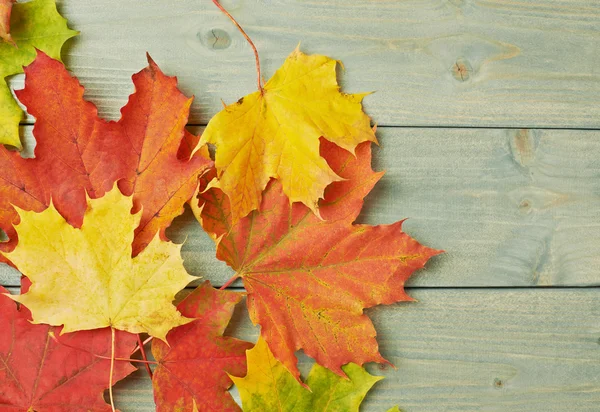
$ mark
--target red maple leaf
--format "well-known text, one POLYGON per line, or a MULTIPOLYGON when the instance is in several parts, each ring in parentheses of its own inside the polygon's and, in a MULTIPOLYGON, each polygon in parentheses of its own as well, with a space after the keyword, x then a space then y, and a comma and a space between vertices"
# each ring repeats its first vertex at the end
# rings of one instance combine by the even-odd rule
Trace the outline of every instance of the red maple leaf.
POLYGON ((329 185, 319 209, 324 220, 320 220, 304 205, 296 203, 291 206, 278 181, 271 181, 263 195, 261 208, 232 226, 229 218, 228 203, 219 189, 211 189, 200 195, 201 210, 195 209, 202 223, 218 236, 223 235, 217 246, 217 256, 236 271, 236 277, 241 277, 248 292, 248 308, 252 321, 261 326, 261 333, 274 355, 299 379, 295 351, 301 349, 320 364, 343 376, 341 366, 351 362, 361 365, 367 362, 386 362, 379 353, 374 326, 363 312, 364 308, 412 299, 404 292, 404 283, 415 270, 422 268, 429 258, 441 252, 421 245, 401 230, 402 221, 389 225, 373 226, 352 224, 362 208, 364 198, 383 174, 371 171, 370 143, 361 144, 353 155, 322 139, 321 154, 336 173, 347 180, 329 185))
POLYGON ((227 391, 233 384, 228 375, 243 376, 246 372, 246 350, 251 348, 253 344, 230 337, 221 336, 230 320, 235 306, 242 298, 244 294, 226 291, 219 291, 213 288, 209 282, 205 282, 177 306, 183 316, 195 318, 194 322, 173 329, 167 336, 168 345, 158 340, 153 341, 152 352, 158 363, 153 379, 154 393, 157 411, 191 411, 195 402, 199 411, 240 411, 239 407, 227 391))
MULTIPOLYGON (((0 287, 0 337, 0 410, 21 411, 71 412, 76 411, 111 411, 111 407, 104 400, 103 393, 108 387, 110 368, 110 360, 96 356, 111 357, 111 332, 109 328, 65 334, 59 337, 61 328, 32 324, 30 311, 22 305, 18 308, 16 303, 2 293, 8 293, 6 289, 0 287), (58 338, 59 342, 53 339, 51 333, 58 338)), ((123 332, 116 332, 115 357, 129 357, 137 341, 135 335, 123 332)), ((117 382, 136 370, 129 362, 116 361, 112 381, 117 382)))
POLYGON ((25 210, 41 211, 49 205, 50 200, 70 224, 80 228, 86 208, 86 191, 91 198, 101 197, 118 181, 123 193, 134 197, 134 213, 143 208, 142 217, 133 244, 133 256, 137 255, 158 232, 166 240, 165 231, 175 217, 182 213, 184 203, 191 198, 198 184, 198 179, 212 164, 204 149, 191 158, 186 147, 192 140, 185 129, 192 98, 186 98, 177 88, 177 79, 164 75, 149 57, 149 66, 132 77, 136 90, 122 110, 122 118, 117 122, 106 122, 98 117, 96 107, 83 99, 84 89, 67 71, 61 63, 40 52, 35 61, 25 69, 25 89, 15 93, 36 119, 34 134, 36 138, 35 159, 21 159, 19 155, 0 147, 0 228, 7 232, 10 241, 0 245, 0 250, 11 251, 18 240, 13 227, 19 221, 13 205, 25 210))

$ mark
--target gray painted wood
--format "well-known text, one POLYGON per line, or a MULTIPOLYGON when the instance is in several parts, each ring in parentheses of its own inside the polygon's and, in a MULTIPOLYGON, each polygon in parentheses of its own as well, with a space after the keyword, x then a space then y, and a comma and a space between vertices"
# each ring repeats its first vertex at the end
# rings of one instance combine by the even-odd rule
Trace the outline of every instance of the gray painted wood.
MULTIPOLYGON (((397 370, 370 364, 367 369, 373 374, 386 376, 367 396, 361 412, 382 411, 396 404, 405 412, 506 412, 532 412, 597 411, 600 403, 600 295, 599 289, 580 289, 428 290, 412 291, 419 303, 407 303, 368 310, 377 328, 382 355, 397 366, 397 370)), ((144 371, 140 371, 116 387, 117 405, 123 411, 153 411, 151 384, 144 371)), ((245 308, 240 305, 226 334, 252 341, 256 340, 258 330, 250 324, 245 308)), ((301 355, 301 368, 305 375, 310 368, 310 359, 301 355)))
MULTIPOLYGON (((594 0, 525 0, 521 1, 435 0, 404 1, 324 0, 307 1, 285 0, 223 0, 224 4, 247 30, 261 52, 264 76, 268 78, 300 41, 305 52, 326 54, 343 61, 347 70, 341 77, 345 92, 378 91, 365 100, 367 110, 379 125, 411 125, 596 128, 600 126, 600 79, 597 68, 600 64, 600 3, 594 0)), ((253 55, 243 38, 210 1, 195 0, 127 2, 116 0, 80 1, 58 0, 59 8, 81 35, 68 43, 64 54, 67 65, 86 87, 86 94, 98 105, 103 116, 118 118, 120 108, 133 90, 129 76, 146 65, 144 51, 149 52, 166 73, 179 76, 183 92, 197 96, 190 123, 203 124, 221 108, 221 99, 230 103, 256 89, 253 55)), ((20 89, 22 81, 20 76, 11 83, 20 89)))
MULTIPOLYGON (((425 244, 448 251, 432 261, 408 283, 419 302, 369 310, 379 332, 382 353, 399 368, 395 370, 368 365, 370 372, 387 377, 368 395, 362 411, 382 411, 398 403, 404 411, 467 411, 505 412, 597 411, 600 404, 600 289, 413 289, 419 287, 600 286, 600 131, 570 130, 520 130, 514 128, 600 128, 600 52, 600 3, 592 0, 526 0, 520 1, 432 0, 375 2, 360 0, 221 0, 254 39, 261 52, 264 75, 268 78, 300 40, 305 52, 326 54, 343 61, 347 71, 339 74, 345 92, 378 91, 365 99, 365 109, 380 126, 434 126, 505 127, 514 129, 378 128, 381 149, 374 153, 375 168, 388 172, 368 199, 361 221, 373 224, 388 223, 406 217, 405 230, 425 244)), ((83 1, 58 0, 59 9, 82 35, 66 44, 63 60, 86 87, 86 97, 98 105, 101 116, 116 119, 133 88, 130 76, 145 66, 146 49, 166 73, 178 76, 183 93, 197 95, 189 122, 204 125, 221 107, 221 99, 230 103, 255 89, 254 57, 241 36, 208 0, 124 2, 115 0, 83 1)), ((220 285, 233 273, 214 257, 214 246, 188 212, 174 222, 168 233, 177 243, 188 239, 182 251, 187 269, 220 285)), ((142 370, 117 386, 117 405, 124 411, 154 411, 150 383, 142 370)), ((227 333, 250 340, 258 336, 241 305, 227 333)), ((0 285, 18 285, 18 272, 0 264, 0 285)), ((9 82, 13 88, 22 88, 23 76, 16 76, 9 82)), ((308 372, 310 360, 301 355, 301 371, 308 372)), ((22 128, 31 148, 31 126, 22 128)))
MULTIPOLYGON (((374 152, 375 169, 388 171, 368 199, 361 221, 373 224, 388 223, 408 217, 404 230, 425 244, 448 252, 435 258, 408 283, 413 286, 587 286, 600 284, 600 131, 538 130, 390 128, 377 129, 381 147, 374 152)), ((168 233, 176 242, 186 242, 182 251, 186 266, 192 274, 205 277, 218 286, 234 274, 227 266, 215 259, 214 244, 204 233, 189 211, 174 222, 168 233)), ((0 284, 18 285, 18 273, 0 265, 0 284)), ((25 133, 31 143, 31 127, 26 127, 25 133)), ((201 128, 192 128, 193 132, 200 133, 201 128)))

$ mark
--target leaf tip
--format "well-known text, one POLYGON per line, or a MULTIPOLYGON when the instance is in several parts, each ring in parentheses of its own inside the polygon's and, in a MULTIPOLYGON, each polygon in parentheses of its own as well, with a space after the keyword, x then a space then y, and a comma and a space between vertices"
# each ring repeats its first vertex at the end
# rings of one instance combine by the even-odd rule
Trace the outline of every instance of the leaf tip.
POLYGON ((152 58, 149 53, 150 52, 146 52, 146 57, 149 65, 152 69, 156 69, 160 70, 158 66, 154 60, 152 58))

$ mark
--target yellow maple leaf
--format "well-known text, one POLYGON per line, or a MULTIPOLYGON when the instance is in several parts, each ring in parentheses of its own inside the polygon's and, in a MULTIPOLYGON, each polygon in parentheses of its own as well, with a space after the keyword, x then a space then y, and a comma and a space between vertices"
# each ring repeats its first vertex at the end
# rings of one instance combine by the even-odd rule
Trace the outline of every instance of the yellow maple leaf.
POLYGON ((344 94, 340 92, 336 77, 336 61, 323 55, 307 55, 296 49, 265 85, 262 91, 257 91, 228 106, 211 119, 202 137, 200 144, 211 143, 217 145, 216 164, 221 189, 230 197, 233 220, 236 221, 259 207, 262 192, 271 177, 280 179, 285 193, 291 202, 302 202, 318 214, 317 204, 325 189, 331 182, 341 180, 331 169, 319 153, 319 138, 322 137, 353 153, 357 144, 366 141, 377 141, 368 116, 362 110, 361 101, 366 94, 344 94))
POLYGON ((5 255, 33 282, 30 290, 25 294, 11 297, 31 309, 34 324, 42 323, 57 326, 64 325, 63 333, 108 327, 133 333, 147 333, 164 341, 169 329, 193 321, 183 317, 172 304, 175 294, 196 278, 186 273, 180 253, 180 245, 161 241, 157 235, 144 251, 135 258, 131 258, 134 230, 138 225, 142 214, 131 215, 132 198, 123 196, 116 187, 102 198, 88 201, 88 207, 81 230, 70 226, 52 205, 41 213, 19 211, 21 223, 16 227, 20 241, 14 251, 5 255))

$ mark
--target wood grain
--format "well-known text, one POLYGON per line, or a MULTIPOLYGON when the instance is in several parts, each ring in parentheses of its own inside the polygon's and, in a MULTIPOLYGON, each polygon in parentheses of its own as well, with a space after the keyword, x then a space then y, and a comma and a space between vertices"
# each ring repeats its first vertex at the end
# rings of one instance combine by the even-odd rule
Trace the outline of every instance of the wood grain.
MULTIPOLYGON (((600 52, 600 3, 594 0, 421 0, 407 1, 323 0, 303 1, 281 0, 225 0, 224 4, 247 30, 261 52, 264 76, 268 78, 300 41, 305 52, 326 54, 343 61, 347 71, 340 76, 345 92, 378 91, 366 99, 366 109, 378 124, 392 126, 471 126, 600 128, 600 52)), ((208 1, 193 0, 128 2, 116 0, 80 1, 58 0, 59 8, 74 29, 81 30, 81 35, 67 44, 64 55, 67 65, 86 87, 86 95, 97 104, 103 116, 115 119, 132 90, 130 76, 146 65, 144 51, 149 51, 165 72, 179 77, 183 92, 197 97, 192 110, 191 124, 205 124, 221 107, 221 99, 231 103, 255 89, 255 71, 252 53, 242 37, 228 20, 208 1)), ((12 87, 22 88, 22 76, 11 82, 12 87)))
MULTIPOLYGON (((413 286, 583 286, 600 285, 600 135, 600 131, 539 130, 389 128, 378 128, 378 136, 381 146, 374 153, 375 169, 388 171, 369 197, 360 221, 372 224, 390 223, 408 217, 404 230, 428 246, 448 251, 445 255, 434 258, 423 271, 417 273, 409 284, 413 286)), ((207 237, 189 211, 175 221, 167 233, 176 242, 185 242, 182 252, 189 273, 209 279, 219 286, 234 274, 229 268, 215 258, 214 243, 207 237)), ((0 284, 18 285, 18 273, 0 265, 0 284)), ((26 127, 27 145, 32 146, 31 127, 26 127)), ((190 128, 197 134, 202 128, 190 128)))
MULTIPOLYGON (((386 376, 366 397, 361 412, 382 411, 398 403, 404 412, 482 412, 532 412, 597 411, 600 403, 600 364, 598 354, 600 350, 600 291, 596 289, 476 290, 463 289, 445 290, 420 290, 413 291, 419 302, 376 308, 368 311, 377 327, 382 354, 397 366, 397 370, 370 364, 367 369, 373 374, 386 376)), ((142 370, 116 387, 117 405, 123 411, 153 411, 151 383, 142 370)), ((240 304, 226 333, 251 341, 256 341, 258 330, 250 324, 245 309, 240 304)), ((300 364, 305 377, 311 365, 310 359, 301 355, 300 364)))

